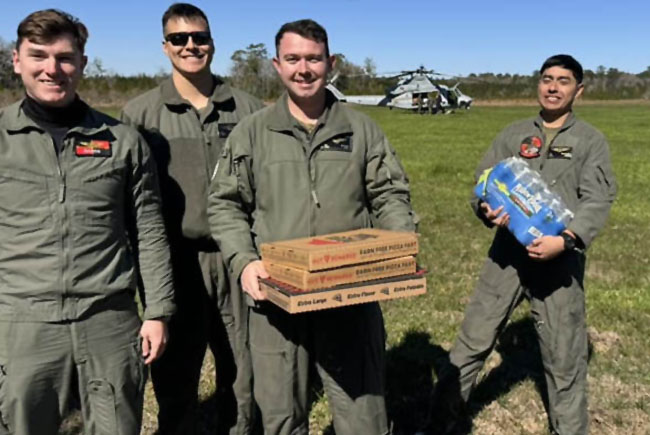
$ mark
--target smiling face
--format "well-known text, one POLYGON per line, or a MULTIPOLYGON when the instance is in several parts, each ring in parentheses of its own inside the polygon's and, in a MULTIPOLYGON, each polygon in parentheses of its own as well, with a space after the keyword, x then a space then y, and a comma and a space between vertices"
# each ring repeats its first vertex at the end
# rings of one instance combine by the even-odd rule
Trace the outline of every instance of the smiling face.
POLYGON ((291 97, 295 102, 308 101, 315 97, 317 98, 324 94, 328 74, 334 66, 334 56, 328 57, 325 43, 314 41, 291 32, 287 32, 282 37, 278 46, 277 58, 272 59, 274 66, 291 97))
POLYGON ((538 84, 538 100, 543 112, 549 115, 557 116, 561 116, 569 112, 575 99, 579 97, 582 93, 584 88, 582 84, 578 83, 571 70, 558 66, 553 66, 543 71, 538 84))
POLYGON ((42 105, 54 107, 65 107, 74 100, 79 82, 88 59, 81 52, 72 35, 64 34, 49 43, 37 44, 26 39, 22 41, 17 49, 13 51, 14 72, 20 75, 27 94, 42 105))
MULTIPOLYGON (((214 45, 211 39, 208 44, 199 45, 198 46, 191 36, 183 46, 176 46, 167 41, 163 42, 163 50, 170 60, 175 74, 176 72, 186 76, 204 73, 209 73, 209 69, 214 53, 214 45)), ((209 25, 202 19, 197 19, 187 20, 183 18, 171 18, 167 23, 165 27, 165 35, 182 32, 209 32, 209 25)))

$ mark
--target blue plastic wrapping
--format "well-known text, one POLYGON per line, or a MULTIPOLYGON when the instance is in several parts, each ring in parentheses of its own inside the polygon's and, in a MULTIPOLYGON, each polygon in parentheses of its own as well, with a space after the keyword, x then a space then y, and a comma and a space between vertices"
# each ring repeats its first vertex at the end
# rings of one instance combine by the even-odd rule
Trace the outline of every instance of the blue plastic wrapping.
POLYGON ((481 175, 475 188, 475 194, 493 209, 503 206, 510 217, 508 228, 511 232, 522 245, 527 246, 531 244, 533 240, 545 235, 559 235, 567 226, 573 217, 573 213, 567 208, 560 196, 550 190, 545 182, 537 171, 531 169, 524 160, 516 157, 511 157, 500 162, 492 168, 488 169, 481 175))

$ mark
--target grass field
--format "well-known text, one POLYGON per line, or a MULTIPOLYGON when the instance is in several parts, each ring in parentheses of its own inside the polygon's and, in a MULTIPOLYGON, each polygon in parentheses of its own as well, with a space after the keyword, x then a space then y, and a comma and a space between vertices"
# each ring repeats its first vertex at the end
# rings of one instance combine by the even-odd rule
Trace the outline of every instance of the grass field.
MULTIPOLYGON (((462 319, 464 306, 473 287, 493 234, 473 216, 467 201, 472 185, 474 167, 497 133, 510 122, 537 114, 533 107, 478 107, 468 112, 432 117, 377 108, 362 109, 380 124, 401 157, 411 180, 413 204, 420 217, 421 248, 420 263, 429 269, 429 294, 412 299, 386 302, 383 306, 388 334, 387 407, 395 434, 410 434, 422 423, 437 370, 444 361, 462 319)), ((619 194, 606 228, 588 254, 586 290, 591 356, 589 365, 590 397, 590 433, 595 434, 650 434, 650 354, 647 343, 650 332, 650 257, 646 251, 650 238, 650 195, 646 192, 650 182, 650 105, 594 105, 578 107, 577 114, 604 132, 609 139, 619 187, 619 194)), ((488 361, 470 405, 475 434, 548 434, 543 401, 543 376, 533 327, 527 316, 528 304, 522 303, 488 361)), ((310 425, 314 434, 333 433, 325 398, 320 397, 313 406, 310 425)), ((206 375, 201 389, 206 433, 210 431, 212 417, 209 397, 214 389, 214 379, 206 375)), ((149 389, 145 409, 144 433, 153 433, 156 407, 149 389)), ((208 356, 204 369, 208 374, 213 363, 208 356)))

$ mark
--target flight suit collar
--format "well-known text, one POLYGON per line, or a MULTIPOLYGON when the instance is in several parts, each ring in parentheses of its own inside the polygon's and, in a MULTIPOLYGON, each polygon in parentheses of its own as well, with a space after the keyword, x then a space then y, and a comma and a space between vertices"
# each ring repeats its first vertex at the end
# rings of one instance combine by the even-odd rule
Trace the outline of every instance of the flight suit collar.
MULTIPOLYGON (((170 77, 161 84, 161 89, 162 99, 165 105, 172 106, 183 106, 192 107, 190 103, 181 96, 174 85, 172 78, 170 77)), ((210 100, 216 105, 223 103, 233 98, 232 90, 220 77, 213 75, 214 87, 210 100)))
MULTIPOLYGON (((34 129, 42 132, 46 132, 28 116, 27 116, 22 108, 23 98, 17 102, 6 108, 3 115, 0 119, 0 128, 4 128, 10 132, 17 133, 26 130, 34 129)), ((109 127, 104 120, 100 119, 92 108, 88 107, 83 120, 79 125, 71 128, 68 134, 72 132, 88 136, 92 136, 108 129, 109 127)))
MULTIPOLYGON (((326 90, 326 98, 325 109, 319 118, 316 128, 316 137, 320 143, 340 134, 351 133, 352 129, 351 124, 343 112, 343 108, 341 104, 329 90, 326 90)), ((288 107, 288 94, 286 91, 278 100, 271 110, 269 116, 267 124, 267 128, 273 131, 292 133, 294 128, 300 124, 291 114, 288 107)))
POLYGON ((24 99, 22 99, 5 108, 0 119, 0 128, 8 130, 10 132, 18 132, 25 129, 36 129, 40 131, 45 131, 35 123, 31 118, 26 115, 22 109, 22 106, 24 99))
MULTIPOLYGON (((559 131, 562 131, 567 129, 574 125, 576 121, 576 117, 573 111, 569 111, 569 115, 565 121, 564 122, 559 131)), ((544 121, 541 114, 542 112, 540 111, 537 117, 534 121, 535 125, 541 130, 543 130, 544 122, 544 121)))

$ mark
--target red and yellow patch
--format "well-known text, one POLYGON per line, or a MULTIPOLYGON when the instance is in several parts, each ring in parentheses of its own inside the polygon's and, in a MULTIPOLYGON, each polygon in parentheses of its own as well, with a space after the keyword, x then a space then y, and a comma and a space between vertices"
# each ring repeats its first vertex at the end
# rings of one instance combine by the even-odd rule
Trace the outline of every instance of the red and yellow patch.
POLYGON ((110 157, 112 154, 111 142, 104 140, 91 140, 87 141, 79 142, 75 144, 75 155, 82 157, 110 157))

